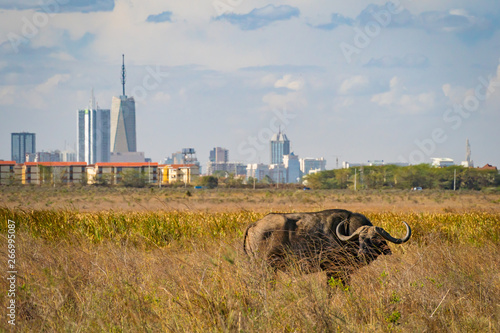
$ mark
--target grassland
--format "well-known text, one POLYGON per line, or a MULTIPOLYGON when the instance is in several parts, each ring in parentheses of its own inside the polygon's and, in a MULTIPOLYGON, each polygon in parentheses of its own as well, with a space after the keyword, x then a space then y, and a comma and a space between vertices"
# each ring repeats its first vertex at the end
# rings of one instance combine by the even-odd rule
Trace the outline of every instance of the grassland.
POLYGON ((2 186, 0 190, 0 204, 7 208, 46 210, 68 210, 84 212, 115 211, 154 211, 158 210, 181 211, 235 212, 245 210, 266 213, 272 211, 299 211, 344 208, 355 211, 386 212, 439 212, 500 211, 500 191, 494 191, 437 191, 373 190, 369 191, 331 190, 316 190, 308 191, 292 189, 267 189, 253 190, 249 189, 201 190, 190 188, 146 188, 102 187, 40 187, 34 186, 10 187, 2 186))
MULTIPOLYGON (((235 191, 201 191, 145 189, 141 190, 85 188, 53 189, 36 188, 31 191, 3 187, 0 194, 0 256, 7 258, 7 219, 17 221, 18 315, 16 331, 25 332, 43 331, 122 332, 148 331, 203 332, 365 332, 408 331, 429 332, 499 332, 500 325, 500 194, 478 192, 397 192, 235 191), (346 208, 365 213, 373 222, 397 236, 404 232, 400 220, 406 220, 414 230, 412 239, 404 245, 391 245, 394 255, 380 258, 355 273, 348 288, 333 284, 327 285, 323 273, 304 275, 297 271, 279 274, 275 281, 265 265, 251 262, 242 252, 242 235, 247 225, 270 211, 308 211, 336 207, 346 208)), ((6 269, 2 269, 0 288, 7 291, 6 269)), ((2 315, 0 330, 9 330, 6 318, 2 315)), ((2 309, 6 307, 7 297, 2 292, 2 309)))

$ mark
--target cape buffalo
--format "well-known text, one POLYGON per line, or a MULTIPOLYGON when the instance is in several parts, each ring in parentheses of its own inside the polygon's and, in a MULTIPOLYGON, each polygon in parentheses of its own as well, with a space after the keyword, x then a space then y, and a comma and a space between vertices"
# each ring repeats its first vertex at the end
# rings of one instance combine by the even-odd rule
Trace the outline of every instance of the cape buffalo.
POLYGON ((245 233, 243 246, 245 253, 265 259, 274 269, 285 270, 292 262, 307 272, 312 272, 322 270, 326 272, 328 280, 332 277, 337 278, 346 283, 350 274, 355 269, 368 264, 382 254, 387 255, 392 254, 387 241, 397 244, 407 242, 411 236, 411 229, 407 223, 403 222, 406 227, 406 235, 401 239, 393 237, 381 227, 374 226, 367 217, 361 214, 339 209, 334 209, 317 212, 280 214, 281 213, 272 213, 248 226, 245 233))

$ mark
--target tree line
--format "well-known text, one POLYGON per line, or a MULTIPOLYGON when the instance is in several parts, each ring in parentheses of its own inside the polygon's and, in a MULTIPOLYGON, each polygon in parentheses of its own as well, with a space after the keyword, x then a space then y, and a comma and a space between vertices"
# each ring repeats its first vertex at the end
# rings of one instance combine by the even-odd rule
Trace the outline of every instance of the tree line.
POLYGON ((437 168, 433 167, 428 164, 419 164, 421 165, 408 166, 404 167, 392 165, 378 166, 367 166, 345 169, 337 169, 324 171, 304 177, 308 186, 315 189, 382 189, 386 188, 403 189, 420 188, 427 189, 446 189, 444 190, 463 189, 479 190, 489 187, 500 187, 500 174, 494 170, 485 170, 474 168, 467 168, 460 166, 454 166, 442 168, 437 168))

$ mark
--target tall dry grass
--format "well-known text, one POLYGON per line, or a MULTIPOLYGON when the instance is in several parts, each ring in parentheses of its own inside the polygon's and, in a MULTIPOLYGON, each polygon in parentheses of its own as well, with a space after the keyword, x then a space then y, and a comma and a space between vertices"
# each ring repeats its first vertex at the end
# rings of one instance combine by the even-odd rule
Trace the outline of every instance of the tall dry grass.
MULTIPOLYGON (((348 288, 332 283, 328 285, 323 274, 302 275, 298 270, 278 274, 277 279, 263 264, 251 262, 241 251, 242 233, 248 223, 263 216, 252 212, 222 213, 153 212, 141 213, 80 213, 68 211, 29 211, 0 209, 1 233, 6 233, 6 218, 18 221, 18 267, 19 273, 17 330, 23 332, 46 331, 110 331, 114 332, 147 331, 203 332, 207 331, 248 332, 359 332, 364 331, 499 332, 500 305, 500 214, 473 213, 463 214, 366 214, 371 220, 397 236, 404 231, 399 220, 405 220, 412 225, 415 234, 409 242, 401 246, 391 245, 395 255, 380 258, 355 273, 348 288)), ((6 240, 2 237, 0 255, 6 257, 6 240)), ((0 324, 0 330, 9 330, 5 318, 0 324)), ((0 283, 2 290, 8 285, 3 277, 0 283)), ((6 297, 2 292, 2 305, 6 304, 6 297)))

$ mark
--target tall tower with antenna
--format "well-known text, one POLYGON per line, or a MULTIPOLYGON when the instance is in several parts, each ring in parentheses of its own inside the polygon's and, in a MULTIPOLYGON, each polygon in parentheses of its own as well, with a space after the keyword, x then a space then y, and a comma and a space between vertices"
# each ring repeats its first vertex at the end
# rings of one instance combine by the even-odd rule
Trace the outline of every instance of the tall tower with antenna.
POLYGON ((283 155, 287 155, 290 154, 290 142, 285 134, 281 130, 280 126, 278 133, 273 135, 270 142, 271 164, 279 164, 283 163, 283 155))
POLYGON ((122 54, 121 80, 122 90, 122 95, 118 97, 114 96, 112 99, 111 116, 111 138, 110 147, 112 155, 134 152, 136 152, 136 126, 135 101, 133 97, 127 97, 125 92, 126 72, 124 58, 124 54, 122 54))
POLYGON ((122 96, 127 96, 125 95, 125 91, 126 73, 124 61, 124 54, 122 54, 122 70, 121 74, 122 92, 122 96))
POLYGON ((471 158, 471 149, 468 137, 466 140, 466 157, 465 161, 464 161, 460 164, 465 167, 470 168, 474 167, 474 164, 472 159, 471 158))

